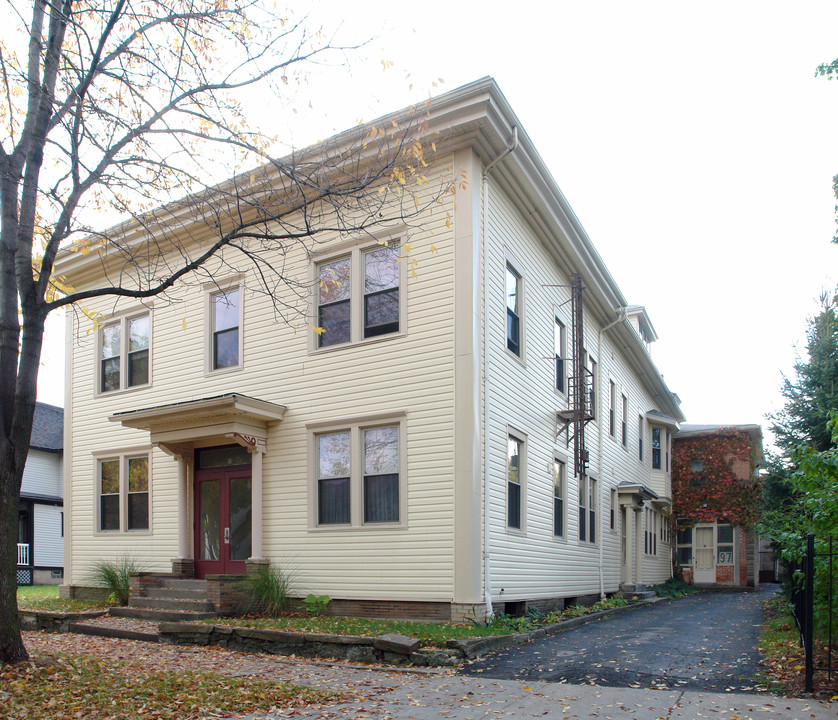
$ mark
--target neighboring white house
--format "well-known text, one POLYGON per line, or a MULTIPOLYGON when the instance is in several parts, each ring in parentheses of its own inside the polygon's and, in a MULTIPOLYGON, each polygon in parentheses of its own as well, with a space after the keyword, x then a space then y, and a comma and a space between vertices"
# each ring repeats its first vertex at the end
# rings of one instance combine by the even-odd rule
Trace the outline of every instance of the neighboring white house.
POLYGON ((63 488, 62 467, 63 445, 63 409, 38 402, 35 409, 30 447, 21 485, 18 515, 18 542, 17 581, 19 585, 42 584, 59 584, 63 576, 64 548, 63 525, 63 488))
MULTIPOLYGON (((253 290, 254 267, 226 255, 209 263, 206 284, 173 289, 171 299, 91 301, 84 310, 103 314, 96 333, 68 321, 65 507, 68 513, 64 594, 73 594, 95 561, 128 553, 141 557, 148 569, 202 577, 240 573, 250 564, 268 561, 293 568, 301 591, 329 595, 333 611, 446 619, 556 605, 667 579, 671 574, 669 457, 671 436, 684 416, 647 351, 656 335, 643 308, 628 304, 494 81, 485 78, 435 99, 428 106, 427 134, 438 133, 426 176, 457 184, 418 218, 359 236, 333 234, 306 249, 298 243, 282 258, 284 276, 310 290, 306 323, 279 320, 270 298, 253 290), (578 275, 583 333, 574 344, 579 299, 571 302, 571 286, 578 275), (573 472, 576 455, 588 461, 582 478, 573 472), (584 429, 584 448, 574 447, 584 429)), ((117 253, 63 253, 55 269, 77 290, 95 287, 121 268, 117 253)), ((146 241, 138 225, 117 229, 129 244, 146 241)), ((183 232, 195 239, 204 227, 199 207, 191 207, 195 224, 183 232)), ((381 128, 405 123, 405 111, 375 122, 381 128)), ((440 187, 431 180, 416 191, 431 200, 440 187)))

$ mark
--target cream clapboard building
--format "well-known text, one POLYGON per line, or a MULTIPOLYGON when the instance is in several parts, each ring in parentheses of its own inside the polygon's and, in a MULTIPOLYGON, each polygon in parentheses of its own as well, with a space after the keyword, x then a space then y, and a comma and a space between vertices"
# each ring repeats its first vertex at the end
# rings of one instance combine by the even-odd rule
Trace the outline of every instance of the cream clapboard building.
MULTIPOLYGON (((383 613, 442 619, 549 606, 666 579, 671 575, 669 447, 682 414, 648 352, 655 333, 643 307, 629 306, 497 86, 486 78, 437 98, 429 105, 428 132, 440 133, 427 175, 458 185, 407 226, 382 227, 375 236, 335 235, 307 251, 295 244, 284 259, 284 274, 309 290, 308 324, 325 328, 320 335, 303 323, 279 319, 270 298, 253 291, 253 266, 211 261, 205 283, 173 290, 169 299, 93 301, 84 309, 103 318, 94 331, 82 322, 68 321, 65 476, 66 547, 64 593, 85 585, 94 562, 130 553, 152 571, 218 578, 264 561, 294 570, 298 592, 329 595, 334 612, 383 613), (594 419, 585 425, 588 472, 581 485, 574 473, 572 427, 564 428, 560 413, 568 410, 572 369, 570 283, 575 272, 583 279, 584 362, 591 372, 594 419)), ((77 290, 101 285, 107 260, 93 253, 65 253, 57 269, 77 290)), ((419 189, 431 200, 440 187, 432 182, 419 189)))

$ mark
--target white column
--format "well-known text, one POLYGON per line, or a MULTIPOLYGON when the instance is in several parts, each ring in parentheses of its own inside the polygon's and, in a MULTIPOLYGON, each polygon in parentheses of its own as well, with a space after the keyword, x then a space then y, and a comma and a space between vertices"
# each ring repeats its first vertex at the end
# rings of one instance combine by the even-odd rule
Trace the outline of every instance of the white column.
POLYGON ((633 508, 635 514, 634 518, 635 528, 635 551, 634 555, 635 559, 635 585, 642 584, 642 563, 643 559, 642 536, 642 530, 643 510, 641 506, 640 508, 633 508))
POLYGON ((251 525, 251 560, 261 560, 263 556, 263 458, 264 448, 258 447, 248 449, 251 454, 251 502, 252 506, 251 525))
POLYGON ((634 539, 636 518, 631 505, 625 507, 626 536, 625 541, 626 552, 625 567, 625 584, 629 586, 634 584, 634 566, 636 551, 634 539))
POLYGON ((187 559, 190 555, 189 551, 188 492, 188 472, 191 458, 186 455, 177 455, 178 469, 178 485, 177 489, 178 509, 178 559, 187 559))

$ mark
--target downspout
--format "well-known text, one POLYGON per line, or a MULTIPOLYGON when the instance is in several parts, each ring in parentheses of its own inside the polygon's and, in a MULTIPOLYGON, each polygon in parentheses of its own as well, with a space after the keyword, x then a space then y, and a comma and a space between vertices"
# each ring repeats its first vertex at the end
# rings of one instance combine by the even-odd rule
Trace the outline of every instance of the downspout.
MULTIPOLYGON (((604 393, 601 377, 603 362, 601 350, 602 344, 602 338, 605 332, 626 319, 627 315, 627 308, 622 306, 617 308, 617 319, 608 324, 599 331, 598 338, 597 357, 599 361, 597 384, 601 398, 604 393)), ((605 598, 603 569, 604 559, 604 512, 600 512, 601 523, 599 549, 599 573, 600 597, 605 598)), ((602 453, 603 443, 603 426, 599 428, 598 445, 598 456, 600 480, 600 492, 601 496, 605 486, 604 479, 604 466, 602 453)))
POLYGON ((517 127, 512 127, 512 143, 484 169, 482 176, 481 246, 483 300, 483 340, 484 344, 483 361, 484 433, 483 470, 484 494, 484 582, 484 595, 487 619, 493 617, 490 554, 490 497, 489 458, 490 426, 489 337, 489 326, 488 317, 489 307, 487 231, 488 206, 489 202, 488 187, 489 174, 503 159, 518 147, 518 134, 517 127))

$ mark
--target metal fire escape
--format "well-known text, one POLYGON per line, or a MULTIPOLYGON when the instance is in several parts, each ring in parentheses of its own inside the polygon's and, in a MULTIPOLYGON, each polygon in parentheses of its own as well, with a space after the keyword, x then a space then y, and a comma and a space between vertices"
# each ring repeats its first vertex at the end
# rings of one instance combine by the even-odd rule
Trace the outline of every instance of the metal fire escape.
POLYGON ((574 273, 572 277, 571 292, 571 369, 572 373, 569 379, 568 394, 568 410, 557 411, 558 427, 558 435, 572 428, 572 433, 567 437, 568 446, 572 438, 574 447, 574 471, 577 476, 585 477, 588 465, 588 452, 585 446, 585 425, 594 419, 593 408, 595 400, 593 396, 593 375, 587 361, 587 354, 584 348, 583 321, 583 287, 581 275, 574 273))

